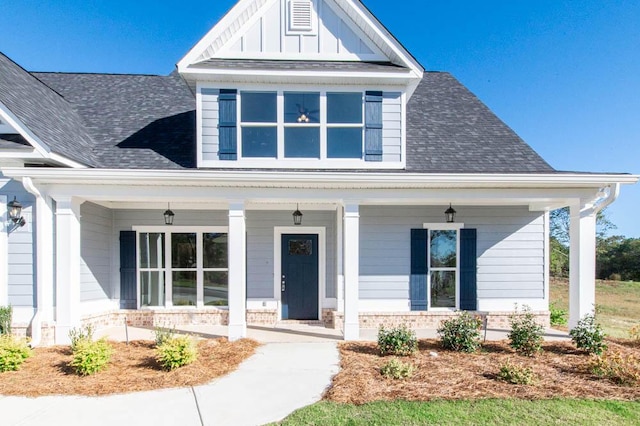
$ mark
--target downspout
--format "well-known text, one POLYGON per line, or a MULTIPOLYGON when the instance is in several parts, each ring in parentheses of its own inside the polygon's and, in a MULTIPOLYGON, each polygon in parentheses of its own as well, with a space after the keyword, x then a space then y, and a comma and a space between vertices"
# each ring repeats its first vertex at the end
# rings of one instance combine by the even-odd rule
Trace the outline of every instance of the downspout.
POLYGON ((609 186, 609 192, 605 199, 593 207, 593 212, 598 213, 611 204, 618 198, 620 191, 620 183, 615 183, 609 186))
MULTIPOLYGON (((36 283, 36 310, 33 318, 31 322, 31 346, 35 347, 40 345, 42 338, 42 320, 44 307, 43 270, 40 263, 44 261, 41 254, 42 247, 41 246, 42 237, 40 236, 41 230, 39 226, 37 218, 42 213, 38 211, 38 204, 46 202, 39 190, 35 186, 30 177, 23 177, 22 183, 27 192, 33 195, 36 200, 35 204, 36 208, 35 216, 36 224, 36 274, 37 278, 36 283), (37 202, 41 199, 41 203, 37 202)), ((32 216, 32 221, 34 220, 32 216)))

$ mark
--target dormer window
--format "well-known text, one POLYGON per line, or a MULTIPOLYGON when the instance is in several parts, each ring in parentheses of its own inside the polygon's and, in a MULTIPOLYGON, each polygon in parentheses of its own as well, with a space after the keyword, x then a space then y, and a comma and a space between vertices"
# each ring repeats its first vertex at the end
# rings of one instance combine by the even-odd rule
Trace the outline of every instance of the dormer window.
POLYGON ((363 141, 364 130, 363 113, 364 105, 362 92, 294 92, 290 91, 266 92, 242 91, 239 97, 240 105, 240 158, 296 158, 319 159, 362 159, 364 150, 363 141))

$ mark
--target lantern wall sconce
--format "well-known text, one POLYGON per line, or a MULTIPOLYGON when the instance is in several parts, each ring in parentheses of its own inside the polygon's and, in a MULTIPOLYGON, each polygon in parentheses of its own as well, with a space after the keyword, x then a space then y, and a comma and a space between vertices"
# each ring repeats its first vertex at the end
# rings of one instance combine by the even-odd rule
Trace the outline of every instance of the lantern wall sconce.
POLYGON ((14 200, 7 204, 8 212, 9 219, 16 225, 21 227, 25 225, 26 222, 22 215, 22 204, 17 200, 14 195, 14 200))
POLYGON ((175 215, 173 211, 171 210, 170 209, 170 203, 168 203, 168 209, 163 213, 164 217, 165 225, 173 225, 173 223, 175 215))
POLYGON ((449 223, 453 223, 455 222, 456 210, 452 208, 451 202, 450 205, 448 209, 444 212, 446 218, 446 222, 449 223))
POLYGON ((296 210, 293 214, 292 214, 294 222, 294 225, 298 226, 302 224, 302 220, 303 214, 300 212, 298 204, 296 210))

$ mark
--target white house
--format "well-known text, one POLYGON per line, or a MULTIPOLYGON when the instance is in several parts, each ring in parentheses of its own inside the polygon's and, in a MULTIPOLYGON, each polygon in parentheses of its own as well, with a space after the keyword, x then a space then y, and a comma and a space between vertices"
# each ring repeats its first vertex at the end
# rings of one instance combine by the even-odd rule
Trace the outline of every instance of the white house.
POLYGON ((184 57, 170 76, 51 73, 30 73, 0 54, 0 205, 4 205, 0 236, 0 304, 14 306, 14 328, 29 333, 37 344, 65 343, 69 329, 88 323, 104 326, 128 322, 132 324, 228 324, 229 339, 245 337, 247 325, 274 325, 283 320, 316 321, 344 330, 344 339, 358 339, 360 328, 396 323, 428 328, 456 310, 478 311, 499 325, 516 303, 530 305, 542 322, 548 322, 549 210, 569 205, 571 210, 571 245, 570 325, 594 308, 595 212, 616 199, 621 185, 638 181, 631 175, 561 172, 553 169, 449 73, 427 72, 359 0, 241 0, 184 57), (22 205, 20 213, 12 210, 14 200, 22 205))

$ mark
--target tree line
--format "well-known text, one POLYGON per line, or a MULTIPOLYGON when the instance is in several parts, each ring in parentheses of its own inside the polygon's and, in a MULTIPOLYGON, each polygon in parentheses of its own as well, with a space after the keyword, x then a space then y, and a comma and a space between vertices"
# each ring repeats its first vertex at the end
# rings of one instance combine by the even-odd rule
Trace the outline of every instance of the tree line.
MULTIPOLYGON (((616 227, 607 217, 606 209, 599 212, 596 219, 597 230, 596 237, 596 275, 598 279, 626 280, 640 281, 640 238, 629 238, 618 235, 609 236, 616 227)), ((569 207, 553 211, 550 215, 551 222, 550 231, 550 247, 551 251, 550 262, 550 274, 555 277, 569 277, 569 228, 570 220, 569 207)))

